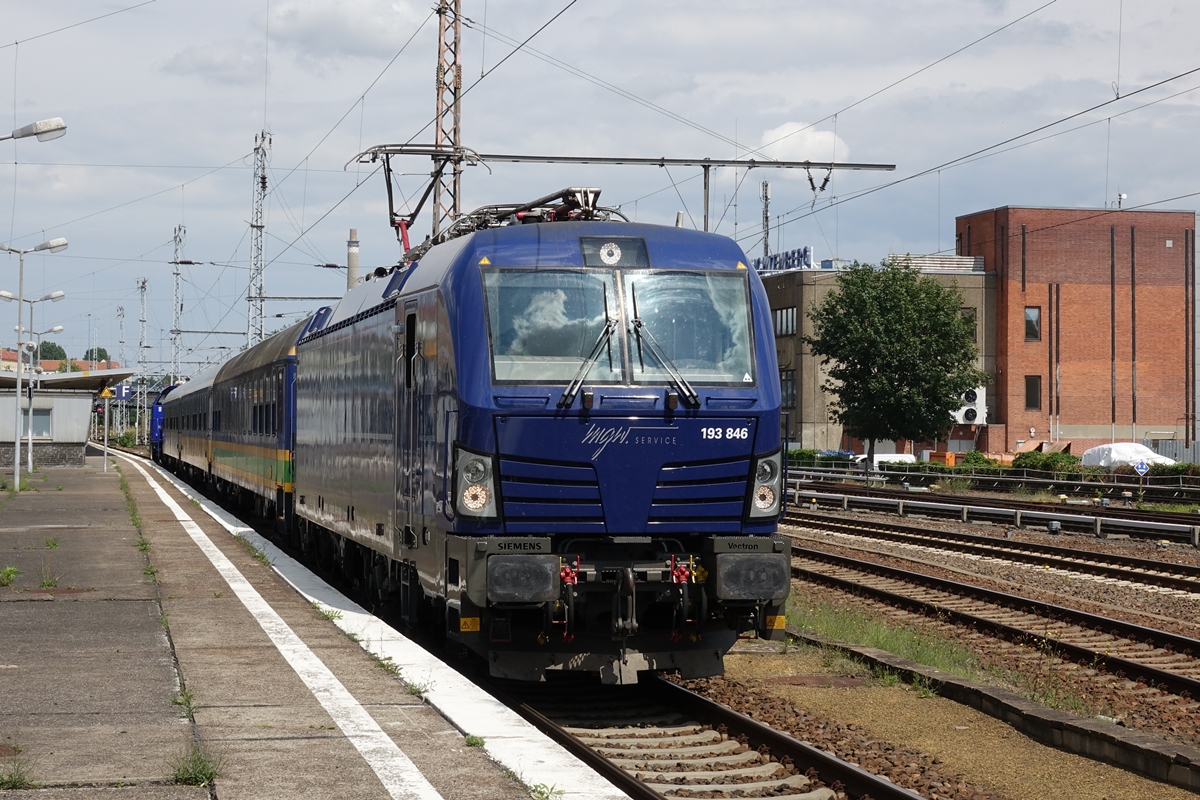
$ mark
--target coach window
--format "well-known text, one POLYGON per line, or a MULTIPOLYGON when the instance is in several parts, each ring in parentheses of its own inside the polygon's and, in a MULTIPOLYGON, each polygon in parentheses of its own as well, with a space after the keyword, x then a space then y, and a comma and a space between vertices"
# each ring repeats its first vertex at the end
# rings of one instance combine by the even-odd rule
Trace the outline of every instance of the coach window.
POLYGON ((416 354, 416 313, 415 312, 407 314, 405 324, 405 338, 404 351, 405 363, 404 367, 405 381, 405 387, 411 389, 413 386, 413 361, 416 354))
POLYGON ((1041 410, 1042 405, 1041 398, 1041 375, 1027 375, 1025 378, 1025 404, 1026 410, 1041 410))
POLYGON ((1025 307, 1025 341, 1041 341, 1041 311, 1040 307, 1025 307))

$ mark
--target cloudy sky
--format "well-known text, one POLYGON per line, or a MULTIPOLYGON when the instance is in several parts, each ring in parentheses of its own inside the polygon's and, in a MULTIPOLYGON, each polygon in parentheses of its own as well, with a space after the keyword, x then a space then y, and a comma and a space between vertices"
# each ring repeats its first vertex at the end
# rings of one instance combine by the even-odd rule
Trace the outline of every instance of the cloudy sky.
MULTIPOLYGON (((760 183, 771 181, 772 250, 812 245, 817 256, 877 261, 890 252, 928 253, 952 248, 954 216, 1006 204, 1100 207, 1126 192, 1125 206, 1200 208, 1199 189, 1200 71, 1139 91, 1200 67, 1194 40, 1200 5, 1178 0, 914 0, 903 3, 816 0, 576 2, 511 58, 512 49, 570 1, 463 0, 464 144, 483 153, 740 158, 751 148, 773 158, 895 163, 896 173, 839 172, 815 199, 803 172, 726 170, 714 172, 712 214, 718 232, 734 237, 753 256, 762 250, 760 183), (953 161, 1104 103, 1094 110, 964 161, 953 161)), ((345 261, 348 230, 358 228, 364 267, 395 264, 401 250, 387 224, 385 185, 372 167, 344 166, 359 151, 376 143, 431 140, 437 27, 431 0, 53 0, 0 0, 0 131, 60 115, 70 129, 59 141, 0 141, 0 241, 25 249, 58 235, 70 239, 67 252, 26 258, 26 296, 62 289, 68 299, 38 307, 35 329, 65 326, 57 340, 78 357, 89 344, 89 318, 101 344, 118 357, 118 306, 125 310, 126 361, 137 359, 139 278, 147 279, 149 360, 169 360, 174 228, 186 225, 185 258, 205 263, 184 268, 184 330, 245 331, 254 137, 265 127, 271 134, 266 211, 267 295, 340 295, 345 277, 314 264, 345 261)), ((532 199, 568 185, 601 186, 604 201, 642 222, 702 224, 701 180, 688 168, 494 165, 470 167, 464 175, 464 207, 532 199)), ((188 334, 184 361, 219 359, 245 337, 188 334)), ((429 161, 398 162, 400 196, 419 194, 429 161)), ((271 301, 267 328, 279 328, 318 301, 271 301)), ((0 289, 16 292, 18 260, 0 255, 0 289)), ((17 309, 0 303, 0 341, 11 347, 17 309)), ((421 236, 430 228, 427 213, 415 225, 421 236)))

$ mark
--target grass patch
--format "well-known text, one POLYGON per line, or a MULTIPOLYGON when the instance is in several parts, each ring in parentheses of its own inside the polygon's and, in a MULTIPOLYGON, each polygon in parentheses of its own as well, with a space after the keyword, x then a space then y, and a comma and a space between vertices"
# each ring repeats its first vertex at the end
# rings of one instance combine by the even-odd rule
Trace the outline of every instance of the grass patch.
POLYGON ((948 635, 918 626, 899 625, 881 615, 873 614, 841 604, 823 600, 811 601, 794 592, 791 597, 787 614, 790 623, 848 643, 877 648, 928 666, 932 666, 960 677, 976 679, 981 667, 973 650, 958 643, 948 635))
POLYGON ((483 737, 472 735, 466 735, 465 740, 466 746, 471 747, 478 747, 480 748, 485 746, 485 741, 483 737))
POLYGON ((1139 510, 1150 511, 1157 511, 1177 513, 1194 513, 1200 510, 1200 505, 1192 503, 1151 503, 1139 502, 1134 504, 1134 507, 1139 510))
POLYGON ((152 563, 147 562, 143 569, 143 573, 148 576, 152 577, 158 573, 158 569, 151 564, 152 563))
POLYGON ((151 546, 149 541, 144 538, 144 536, 139 535, 137 546, 140 552, 144 553, 148 553, 151 546))
POLYGON ((169 779, 173 784, 202 787, 209 786, 218 776, 222 767, 222 759, 206 750, 202 745, 192 741, 183 753, 170 762, 169 779))
POLYGON ((18 790, 35 788, 36 784, 31 780, 30 773, 31 768, 28 760, 22 754, 22 748, 18 745, 14 745, 12 749, 16 751, 0 759, 0 790, 18 790))
POLYGON ((964 476, 943 476, 938 482, 941 492, 958 495, 970 492, 974 487, 974 481, 964 476))
POLYGON ((56 488, 57 491, 63 491, 63 486, 61 485, 57 485, 56 488))
POLYGON ((57 537, 50 537, 45 540, 44 544, 46 548, 51 549, 56 549, 59 547, 59 543, 57 537))
POLYGON ((59 582, 60 576, 54 573, 50 565, 48 557, 38 568, 39 583, 38 584, 39 588, 46 589, 57 588, 59 582))
POLYGON ((19 569, 13 566, 6 566, 2 569, 0 569, 0 587, 7 587, 12 585, 16 578, 21 572, 19 569))
POLYGON ((406 682, 407 691, 411 695, 421 698, 423 698, 428 691, 433 688, 433 681, 425 681, 423 682, 406 682))

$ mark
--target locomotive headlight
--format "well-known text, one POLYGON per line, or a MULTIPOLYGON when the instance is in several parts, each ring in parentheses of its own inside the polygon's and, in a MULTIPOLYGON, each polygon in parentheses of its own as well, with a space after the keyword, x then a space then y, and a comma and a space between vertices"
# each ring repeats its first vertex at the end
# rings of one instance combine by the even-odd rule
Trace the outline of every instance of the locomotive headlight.
POLYGON ((461 446, 455 445, 455 458, 454 495, 457 513, 463 516, 478 518, 493 518, 497 516, 496 494, 494 478, 493 456, 471 451, 461 446))
POLYGON ((782 489, 780 482, 782 470, 781 465, 781 451, 757 459, 754 471, 754 481, 751 492, 751 501, 749 514, 751 518, 764 518, 776 516, 779 512, 782 489))
POLYGON ((490 472, 487 465, 483 459, 479 458, 470 458, 462 468, 462 475, 464 480, 469 484, 481 484, 486 480, 490 472))

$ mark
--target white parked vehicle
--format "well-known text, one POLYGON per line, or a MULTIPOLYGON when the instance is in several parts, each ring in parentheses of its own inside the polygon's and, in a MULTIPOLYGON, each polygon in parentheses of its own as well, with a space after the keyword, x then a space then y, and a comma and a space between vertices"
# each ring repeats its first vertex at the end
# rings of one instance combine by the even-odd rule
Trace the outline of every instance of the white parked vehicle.
POLYGON ((1135 465, 1143 460, 1146 464, 1176 464, 1174 460, 1156 453, 1148 447, 1139 443, 1129 442, 1119 442, 1090 448, 1083 453, 1081 462, 1083 466, 1097 466, 1109 468, 1126 465, 1135 465))

